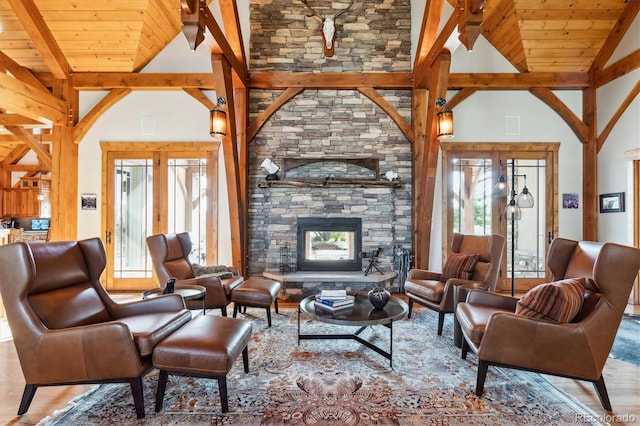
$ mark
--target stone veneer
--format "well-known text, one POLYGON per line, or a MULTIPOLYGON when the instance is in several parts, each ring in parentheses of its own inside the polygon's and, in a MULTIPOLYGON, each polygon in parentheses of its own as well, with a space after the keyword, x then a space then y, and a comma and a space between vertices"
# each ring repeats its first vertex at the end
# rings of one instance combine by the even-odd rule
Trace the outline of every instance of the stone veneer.
MULTIPOLYGON (((262 128, 249 147, 249 242, 248 275, 257 275, 266 270, 279 271, 280 262, 280 248, 287 246, 295 258, 296 240, 297 217, 362 217, 363 251, 371 251, 380 246, 384 251, 382 266, 388 270, 394 243, 411 249, 411 145, 390 118, 377 106, 356 90, 305 90, 277 111, 262 128), (319 157, 334 158, 378 158, 381 175, 390 170, 397 172, 403 184, 400 188, 380 187, 282 187, 259 188, 258 184, 266 175, 259 165, 266 156, 282 167, 283 158, 319 157)), ((355 1, 353 8, 338 19, 335 55, 331 58, 323 58, 320 20, 316 17, 306 17, 304 7, 299 0, 251 0, 250 71, 309 72, 410 72, 410 0, 355 1)), ((411 113, 411 92, 407 90, 377 90, 408 121, 411 113)), ((252 89, 250 93, 250 116, 252 120, 278 97, 283 91, 252 89)), ((332 2, 325 0, 308 0, 317 12, 329 16, 348 6, 349 2, 332 2)))

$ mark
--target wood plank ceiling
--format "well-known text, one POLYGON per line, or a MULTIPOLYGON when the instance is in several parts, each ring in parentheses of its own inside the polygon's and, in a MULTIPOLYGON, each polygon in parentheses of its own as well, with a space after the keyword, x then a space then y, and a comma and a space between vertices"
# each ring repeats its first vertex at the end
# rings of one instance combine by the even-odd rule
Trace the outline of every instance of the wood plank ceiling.
MULTIPOLYGON (((637 0, 485 0, 481 34, 521 73, 588 73, 598 53, 611 33, 618 28, 617 23, 629 3, 637 0)), ((152 60, 181 30, 181 0, 25 0, 24 4, 33 4, 39 13, 70 67, 70 71, 76 75, 85 72, 115 72, 136 73, 152 60)), ((36 46, 43 40, 35 40, 33 29, 23 28, 24 17, 17 16, 11 3, 16 0, 0 0, 0 53, 21 66, 42 75, 52 72, 36 46)), ((0 133, 0 162, 8 155, 15 156, 16 148, 23 143, 6 130, 0 133)), ((24 117, 12 117, 8 114, 0 114, 0 125, 22 125, 26 127, 49 127, 50 123, 40 124, 24 117)), ((459 0, 448 0, 451 5, 456 6, 459 0)), ((7 71, 0 60, 0 71, 7 71)), ((429 9, 429 13, 440 13, 429 9)))

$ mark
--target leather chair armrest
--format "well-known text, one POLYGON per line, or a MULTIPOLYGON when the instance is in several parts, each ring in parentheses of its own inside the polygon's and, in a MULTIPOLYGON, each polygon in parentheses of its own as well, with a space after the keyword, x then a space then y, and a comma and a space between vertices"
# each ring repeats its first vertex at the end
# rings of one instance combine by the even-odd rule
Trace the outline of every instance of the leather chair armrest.
POLYGON ((445 298, 442 302, 442 308, 448 311, 453 311, 454 307, 454 287, 463 286, 472 289, 479 289, 484 290, 488 287, 483 283, 481 281, 467 280, 455 278, 451 278, 445 283, 445 287, 443 293, 445 298))
POLYGON ((411 269, 408 274, 407 278, 408 280, 412 279, 423 280, 431 280, 436 281, 440 280, 441 273, 433 272, 421 269, 411 269))
POLYGON ((129 316, 159 312, 176 311, 185 309, 185 304, 183 298, 176 294, 165 297, 152 298, 120 303, 115 303, 110 307, 112 317, 116 319, 129 316))
POLYGON ((227 266, 228 270, 233 273, 234 276, 239 275, 240 275, 239 269, 233 266, 227 266))
POLYGON ((520 299, 491 292, 480 290, 471 290, 468 295, 466 301, 467 303, 484 305, 514 311, 515 313, 516 303, 520 299))
POLYGON ((571 376, 582 377, 595 380, 599 377, 601 369, 605 362, 608 351, 604 352, 601 360, 594 360, 593 348, 602 342, 590 342, 581 323, 560 323, 518 315, 514 313, 498 312, 492 315, 486 327, 478 352, 478 359, 536 370, 554 372, 571 376))
POLYGON ((226 294, 222 285, 220 278, 214 276, 208 277, 196 278, 193 280, 193 284, 200 285, 206 288, 207 292, 206 296, 207 300, 211 300, 213 298, 222 300, 226 299, 226 294))
POLYGON ((115 321, 57 330, 47 330, 43 332, 35 347, 30 354, 34 359, 23 364, 30 366, 25 369, 25 377, 28 383, 50 383, 60 381, 68 381, 91 380, 128 377, 135 377, 141 373, 143 366, 130 329, 123 323, 115 321), (44 355, 47 362, 41 362, 44 355))

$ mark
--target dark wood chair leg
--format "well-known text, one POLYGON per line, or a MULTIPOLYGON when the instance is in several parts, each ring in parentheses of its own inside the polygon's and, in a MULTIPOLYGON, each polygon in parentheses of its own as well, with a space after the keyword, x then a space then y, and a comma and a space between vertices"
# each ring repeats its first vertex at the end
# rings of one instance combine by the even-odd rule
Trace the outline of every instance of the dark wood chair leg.
POLYGON ((271 313, 270 306, 267 306, 266 311, 267 313, 268 327, 271 327, 271 313))
POLYGON ((612 408, 608 394, 602 374, 597 381, 592 382, 600 400, 602 407, 608 412, 612 412, 612 408))
POLYGON ((220 307, 221 311, 222 316, 226 317, 227 315, 227 310, 226 306, 220 307))
POLYGON ((24 388, 23 395, 19 407, 17 415, 23 415, 28 409, 32 401, 34 396, 37 389, 37 385, 31 385, 27 384, 24 388))
POLYGON ((142 376, 130 380, 130 385, 135 407, 137 418, 141 419, 145 417, 145 409, 144 402, 142 376))
POLYGON ((248 373, 249 371, 249 365, 248 348, 248 344, 243 350, 242 354, 243 360, 243 364, 245 373, 248 373))
POLYGON ((233 317, 234 318, 238 317, 237 316, 238 310, 238 304, 234 302, 233 317))
POLYGON ((221 404, 221 411, 224 413, 228 412, 228 402, 227 389, 226 376, 222 377, 217 378, 220 396, 221 404))
POLYGON ((438 315, 438 326, 437 333, 439 336, 442 335, 444 321, 445 317, 445 313, 443 312, 439 312, 438 315))
POLYGON ((463 336, 462 340, 462 344, 461 357, 463 360, 466 359, 467 354, 470 348, 465 338, 463 336))
POLYGON ((275 313, 279 313, 278 308, 278 301, 277 296, 274 301, 274 303, 275 313))
POLYGON ((158 384, 156 394, 155 408, 155 412, 159 412, 162 409, 163 405, 164 393, 165 395, 168 373, 166 370, 159 370, 158 384))
POLYGON ((413 299, 409 298, 408 301, 408 313, 407 318, 410 319, 411 317, 413 306, 414 302, 413 299))
POLYGON ((484 384, 488 368, 488 364, 484 361, 478 360, 478 369, 476 385, 476 390, 475 392, 477 396, 481 396, 483 392, 484 384))

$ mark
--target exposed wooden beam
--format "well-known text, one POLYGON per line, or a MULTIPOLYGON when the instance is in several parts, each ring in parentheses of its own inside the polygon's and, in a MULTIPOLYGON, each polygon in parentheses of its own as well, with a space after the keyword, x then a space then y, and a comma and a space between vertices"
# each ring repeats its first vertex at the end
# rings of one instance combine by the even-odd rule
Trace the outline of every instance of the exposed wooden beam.
POLYGON ((242 189, 240 181, 239 159, 235 115, 235 103, 233 98, 234 92, 232 78, 232 68, 225 55, 220 54, 212 54, 211 62, 214 76, 217 87, 216 96, 225 98, 227 102, 227 135, 222 138, 222 143, 229 203, 231 243, 233 265, 238 267, 241 271, 245 270, 246 262, 244 255, 246 249, 242 243, 245 239, 243 222, 245 207, 242 203, 242 189))
POLYGON ((17 125, 25 127, 42 127, 43 123, 33 119, 17 114, 12 114, 0 113, 0 124, 5 126, 10 125, 17 125))
POLYGON ((443 49, 448 39, 455 29, 457 25, 457 17, 456 13, 453 13, 448 20, 442 30, 433 44, 431 49, 425 57, 424 60, 419 62, 416 68, 414 68, 414 87, 418 87, 423 88, 427 86, 429 72, 434 61, 443 49))
POLYGON ((185 88, 184 91, 198 101, 210 111, 215 108, 215 103, 204 94, 201 90, 193 88, 185 88))
POLYGON ((105 90, 119 88, 127 88, 138 91, 177 90, 183 90, 186 88, 194 88, 206 90, 216 90, 213 73, 128 73, 114 72, 112 73, 75 73, 73 77, 73 88, 80 91, 105 90))
POLYGON ((587 140, 583 143, 582 174, 583 215, 582 234, 582 239, 592 241, 598 241, 598 219, 599 207, 597 178, 598 174, 597 133, 596 119, 597 113, 596 89, 592 87, 587 89, 583 90, 583 119, 588 129, 587 140))
POLYGON ((592 71, 597 72, 603 68, 630 27, 634 20, 640 10, 640 0, 630 0, 621 14, 613 29, 610 33, 593 62, 591 69, 592 71))
POLYGON ((447 106, 451 109, 455 108, 455 106, 456 106, 475 93, 476 93, 477 89, 465 88, 464 88, 454 95, 451 99, 447 101, 447 106))
POLYGON ((246 62, 240 62, 233 49, 227 40, 224 33, 216 21, 208 7, 205 6, 202 10, 204 11, 206 27, 211 33, 222 51, 223 54, 230 64, 233 70, 238 76, 241 82, 246 85, 248 78, 248 72, 246 62))
POLYGON ((52 34, 33 0, 8 0, 8 2, 38 51, 54 76, 59 79, 69 79, 71 72, 71 68, 58 44, 52 34))
POLYGON ((640 81, 638 81, 629 93, 618 109, 616 111, 613 116, 602 131, 598 137, 597 144, 597 151, 600 151, 613 128, 622 116, 624 112, 629 106, 640 92, 640 81))
POLYGON ((433 60, 427 60, 428 54, 434 50, 433 45, 436 38, 438 28, 445 1, 443 0, 427 0, 423 14, 421 29, 418 38, 413 70, 418 70, 421 66, 430 64, 433 60))
POLYGON ((412 75, 408 73, 310 73, 268 72, 256 72, 250 74, 249 83, 249 88, 261 89, 284 90, 293 87, 309 89, 344 89, 355 90, 359 87, 371 87, 383 89, 409 89, 413 88, 412 75))
POLYGON ((244 65, 245 70, 248 69, 241 29, 236 0, 219 0, 220 9, 222 17, 222 22, 225 29, 225 37, 228 42, 238 61, 244 65))
POLYGON ((130 93, 131 93, 131 89, 122 88, 120 89, 113 89, 103 98, 74 126, 73 139, 75 143, 79 143, 88 131, 102 114, 104 114, 108 109, 130 93))
POLYGON ((21 160, 31 150, 28 145, 24 144, 20 144, 13 149, 3 160, 2 165, 4 170, 11 170, 10 168, 21 160))
POLYGON ((545 103, 565 121, 583 144, 587 142, 589 130, 586 124, 569 109, 550 89, 538 88, 531 88, 530 92, 545 103))
POLYGON ((31 133, 27 132, 24 128, 17 126, 6 126, 5 128, 15 135, 24 143, 31 149, 34 151, 38 158, 43 164, 43 165, 47 170, 51 170, 52 160, 51 155, 46 148, 35 139, 31 133))
POLYGON ((596 88, 600 87, 636 69, 640 68, 640 48, 634 52, 602 70, 594 72, 594 84, 596 88))
POLYGON ((249 126, 247 133, 247 139, 250 143, 255 137, 259 131, 271 116, 281 108, 281 107, 298 94, 304 90, 303 88, 290 88, 286 90, 254 120, 249 126))
POLYGON ((410 124, 404 117, 399 114, 397 110, 374 89, 369 87, 362 87, 357 90, 381 108, 394 122, 409 141, 409 142, 413 143, 414 138, 413 131, 410 124))
POLYGON ((2 108, 35 120, 42 122, 50 121, 60 125, 67 125, 69 108, 67 103, 57 98, 50 93, 39 89, 33 86, 17 80, 3 73, 0 73, 0 98, 2 101, 2 108))
POLYGON ((562 73, 538 72, 536 73, 450 73, 448 87, 451 90, 466 88, 475 88, 485 90, 528 90, 533 87, 540 87, 558 90, 566 89, 571 90, 582 89, 592 86, 588 73, 562 73))
MULTIPOLYGON (((4 165, 3 163, 2 168, 5 171, 9 171, 33 173, 44 172, 43 167, 39 164, 24 164, 4 165)), ((27 152, 31 151, 27 147, 27 152)))
POLYGON ((47 88, 29 69, 28 69, 19 65, 0 50, 0 65, 13 75, 16 79, 40 89, 46 92, 47 88))

